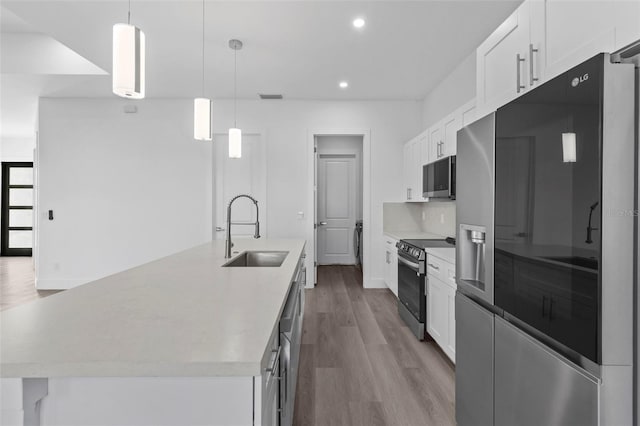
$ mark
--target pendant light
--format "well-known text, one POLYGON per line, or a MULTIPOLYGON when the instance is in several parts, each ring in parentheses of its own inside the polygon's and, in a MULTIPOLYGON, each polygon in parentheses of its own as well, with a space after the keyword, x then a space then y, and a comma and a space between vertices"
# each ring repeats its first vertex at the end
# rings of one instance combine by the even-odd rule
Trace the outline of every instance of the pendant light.
POLYGON ((571 163, 576 162, 576 156, 577 158, 576 151, 577 151, 576 146, 576 133, 570 132, 568 133, 562 133, 563 160, 563 162, 567 163, 571 163))
POLYGON ((242 138, 241 129, 237 128, 237 51, 243 48, 243 43, 239 40, 233 39, 229 41, 229 46, 234 52, 234 127, 229 129, 229 158, 241 158, 241 154, 242 138))
POLYGON ((204 97, 205 69, 205 0, 203 0, 202 3, 202 76, 201 93, 202 97, 194 99, 194 138, 197 140, 212 140, 212 128, 211 117, 212 103, 210 99, 204 97))
POLYGON ((574 131, 573 120, 573 116, 569 110, 569 107, 567 107, 567 132, 562 133, 562 142, 563 158, 563 162, 568 163, 575 163, 577 159, 577 147, 576 134, 574 131))
POLYGON ((130 0, 129 1, 127 24, 120 23, 113 26, 113 54, 112 87, 113 93, 119 96, 130 99, 143 99, 145 96, 145 36, 143 32, 135 26, 130 24, 130 0))

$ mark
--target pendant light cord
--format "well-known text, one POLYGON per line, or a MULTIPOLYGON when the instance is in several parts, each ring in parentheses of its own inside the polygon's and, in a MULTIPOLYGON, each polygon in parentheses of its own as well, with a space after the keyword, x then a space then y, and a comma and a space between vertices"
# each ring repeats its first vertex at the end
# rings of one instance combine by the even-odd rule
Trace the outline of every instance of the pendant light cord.
POLYGON ((234 127, 237 128, 237 49, 238 48, 234 49, 234 127))
POLYGON ((202 97, 204 98, 205 76, 205 0, 203 0, 202 5, 202 84, 201 82, 202 97))
POLYGON ((130 25, 130 21, 131 11, 130 12, 131 6, 131 0, 129 0, 128 3, 128 25, 130 25))

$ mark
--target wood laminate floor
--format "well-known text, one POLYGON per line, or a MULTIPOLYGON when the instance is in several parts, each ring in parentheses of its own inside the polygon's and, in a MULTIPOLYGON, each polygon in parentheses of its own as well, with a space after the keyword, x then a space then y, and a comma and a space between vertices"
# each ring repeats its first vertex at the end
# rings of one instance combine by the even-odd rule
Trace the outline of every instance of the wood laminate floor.
POLYGON ((33 267, 33 257, 15 257, 7 256, 5 257, 0 257, 0 311, 43 297, 60 292, 56 290, 38 291, 35 287, 35 273, 33 267))
POLYGON ((397 300, 389 289, 363 289, 360 270, 353 266, 320 266, 318 270, 318 285, 313 289, 307 289, 294 419, 294 425, 364 425, 368 426, 379 425, 455 425, 454 412, 454 367, 434 342, 420 342, 411 333, 397 313, 397 300))

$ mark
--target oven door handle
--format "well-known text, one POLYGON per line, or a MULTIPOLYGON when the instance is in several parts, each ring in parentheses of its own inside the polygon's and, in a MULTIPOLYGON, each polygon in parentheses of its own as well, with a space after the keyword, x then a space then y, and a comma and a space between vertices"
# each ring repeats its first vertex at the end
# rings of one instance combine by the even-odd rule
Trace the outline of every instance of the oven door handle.
POLYGON ((418 273, 420 269, 419 264, 411 262, 399 256, 398 257, 398 262, 403 264, 409 267, 413 270, 418 273))

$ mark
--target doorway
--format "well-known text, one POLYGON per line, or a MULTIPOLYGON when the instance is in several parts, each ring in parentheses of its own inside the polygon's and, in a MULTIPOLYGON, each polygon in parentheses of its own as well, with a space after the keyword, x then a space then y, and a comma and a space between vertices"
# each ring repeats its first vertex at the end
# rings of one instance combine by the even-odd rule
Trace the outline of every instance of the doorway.
POLYGON ((32 256, 34 236, 33 232, 34 174, 32 162, 2 162, 2 198, 0 228, 1 239, 0 252, 1 256, 32 256))
POLYGON ((362 251, 363 187, 363 135, 325 135, 315 137, 316 155, 316 219, 317 238, 316 243, 317 265, 361 265, 362 251))

